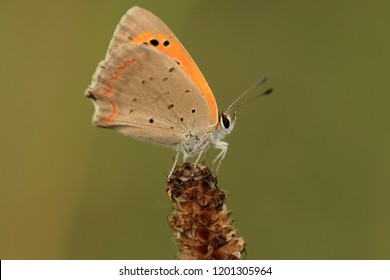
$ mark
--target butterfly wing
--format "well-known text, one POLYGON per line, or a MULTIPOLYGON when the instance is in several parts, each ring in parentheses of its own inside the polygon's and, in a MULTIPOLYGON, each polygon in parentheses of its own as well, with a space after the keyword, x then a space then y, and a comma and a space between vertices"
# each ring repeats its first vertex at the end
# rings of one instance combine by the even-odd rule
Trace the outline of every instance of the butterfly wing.
POLYGON ((199 90, 204 97, 210 110, 209 115, 211 124, 215 125, 218 120, 218 114, 217 105, 213 94, 207 82, 191 57, 170 29, 156 16, 147 10, 137 7, 133 7, 123 16, 117 27, 109 47, 108 56, 112 53, 116 53, 124 44, 145 44, 149 45, 158 51, 167 55, 176 61, 185 72, 199 90))
POLYGON ((97 126, 113 128, 126 135, 141 140, 169 146, 176 146, 184 141, 188 134, 196 134, 210 128, 209 116, 210 112, 206 100, 183 69, 177 64, 175 60, 148 45, 142 44, 126 44, 111 51, 104 61, 100 63, 93 77, 92 82, 86 93, 87 97, 91 98, 95 106, 95 113, 92 121, 97 126))

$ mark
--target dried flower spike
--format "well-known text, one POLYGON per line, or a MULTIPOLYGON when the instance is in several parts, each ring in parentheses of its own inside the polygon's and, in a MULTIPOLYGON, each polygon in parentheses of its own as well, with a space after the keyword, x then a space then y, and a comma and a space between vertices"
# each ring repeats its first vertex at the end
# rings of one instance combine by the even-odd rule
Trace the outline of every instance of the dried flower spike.
POLYGON ((217 185, 217 179, 211 175, 210 169, 199 164, 184 163, 183 165, 176 167, 169 179, 166 190, 171 199, 173 208, 169 218, 169 222, 172 229, 178 240, 179 250, 178 259, 196 259, 200 260, 221 259, 240 259, 242 253, 245 245, 243 238, 237 236, 237 232, 232 225, 231 212, 227 211, 225 204, 226 195, 217 185))

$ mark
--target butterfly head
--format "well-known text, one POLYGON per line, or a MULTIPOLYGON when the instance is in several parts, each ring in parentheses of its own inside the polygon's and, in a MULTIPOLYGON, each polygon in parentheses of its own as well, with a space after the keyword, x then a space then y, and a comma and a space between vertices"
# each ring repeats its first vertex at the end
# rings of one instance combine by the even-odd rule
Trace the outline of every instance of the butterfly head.
POLYGON ((233 114, 225 112, 222 112, 219 117, 219 126, 224 135, 231 133, 234 127, 236 119, 236 112, 233 113, 233 114))

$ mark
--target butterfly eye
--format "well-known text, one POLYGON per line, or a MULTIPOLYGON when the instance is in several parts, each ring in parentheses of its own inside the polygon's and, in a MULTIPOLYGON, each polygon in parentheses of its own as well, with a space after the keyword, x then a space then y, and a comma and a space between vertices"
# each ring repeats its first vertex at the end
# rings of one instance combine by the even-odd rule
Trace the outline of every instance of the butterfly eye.
POLYGON ((227 115, 223 114, 221 116, 221 122, 224 128, 227 129, 230 127, 230 121, 227 115))

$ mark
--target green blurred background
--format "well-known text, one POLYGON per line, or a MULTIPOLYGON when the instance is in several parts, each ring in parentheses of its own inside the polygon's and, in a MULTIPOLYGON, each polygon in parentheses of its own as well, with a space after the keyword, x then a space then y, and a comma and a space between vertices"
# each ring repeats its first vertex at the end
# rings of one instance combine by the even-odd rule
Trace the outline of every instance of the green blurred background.
POLYGON ((268 85, 275 89, 275 94, 251 103, 239 110, 236 128, 228 138, 230 149, 220 171, 219 184, 230 193, 226 205, 234 211, 235 226, 247 242, 247 259, 390 259, 390 127, 389 123, 390 87, 390 1, 340 1, 141 1, 119 0, 0 1, 1 62, 0 75, 2 111, 0 198, 0 259, 175 259, 176 246, 167 222, 170 204, 165 188, 164 180, 171 167, 174 151, 147 143, 138 142, 110 130, 95 128, 90 124, 94 106, 83 95, 97 64, 104 56, 116 24, 129 7, 137 5, 151 10, 167 23, 186 47, 203 72, 215 94, 220 110, 224 108, 263 74, 270 74, 268 85))

